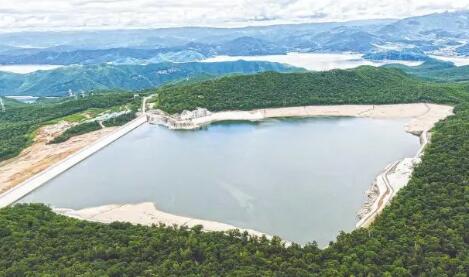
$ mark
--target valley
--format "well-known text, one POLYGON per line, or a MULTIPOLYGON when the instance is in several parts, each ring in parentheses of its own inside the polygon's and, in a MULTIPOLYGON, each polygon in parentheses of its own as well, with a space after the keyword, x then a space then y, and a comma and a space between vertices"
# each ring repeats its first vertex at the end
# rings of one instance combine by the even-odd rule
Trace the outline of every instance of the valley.
MULTIPOLYGON (((49 203, 58 208, 87 208, 99 205, 121 204, 152 201, 159 207, 164 207, 164 211, 197 218, 203 218, 231 224, 231 227, 212 223, 204 227, 208 230, 229 230, 234 225, 246 229, 255 229, 280 236, 290 241, 305 243, 313 238, 324 245, 342 229, 353 229, 357 212, 364 192, 378 172, 391 161, 415 155, 418 147, 403 148, 407 154, 390 158, 390 154, 398 155, 400 151, 399 141, 406 141, 404 134, 402 119, 406 119, 406 131, 418 134, 431 128, 435 122, 451 114, 451 107, 432 105, 430 110, 423 104, 388 106, 340 106, 273 109, 262 117, 214 117, 220 120, 264 120, 268 117, 305 116, 329 116, 310 121, 301 118, 291 122, 282 120, 261 122, 251 127, 245 123, 234 123, 226 125, 217 125, 192 133, 169 133, 144 126, 123 138, 114 145, 46 184, 37 191, 24 198, 20 202, 40 202, 49 203), (277 190, 288 184, 289 179, 295 180, 294 186, 304 195, 318 206, 300 209, 304 204, 288 208, 304 218, 297 223, 281 223, 271 215, 265 214, 265 204, 257 204, 262 198, 269 203, 268 196, 279 201, 277 190), (262 176, 269 171, 270 166, 281 165, 275 159, 276 155, 288 160, 296 160, 294 168, 283 167, 271 170, 282 174, 273 174, 271 179, 263 180, 262 176), (347 137, 347 142, 343 142, 337 137, 323 138, 324 129, 336 128, 335 119, 342 128, 331 133, 347 137), (334 146, 340 150, 344 163, 336 163, 332 150, 322 143, 336 141, 334 146), (324 222, 302 235, 293 235, 292 231, 313 222, 324 222), (301 164, 316 169, 312 172, 331 172, 325 175, 308 174, 302 178, 301 164), (206 198, 200 195, 201 186, 196 187, 195 197, 191 197, 191 182, 204 185, 206 198), (311 209, 317 210, 324 209, 329 211, 328 216, 314 219, 311 209), (291 139, 275 133, 276 125, 280 125, 280 130, 287 128, 292 135, 291 139), (226 219, 221 212, 213 214, 207 211, 232 211, 239 219, 226 219), (139 189, 133 193, 128 191, 129 178, 137 182, 139 189), (375 118, 370 121, 354 121, 343 116, 354 116, 375 118), (150 172, 156 167, 160 172, 157 178, 136 172, 150 172), (77 189, 93 192, 93 197, 83 198, 83 193, 72 192, 77 189), (134 165, 116 176, 113 168, 122 168, 129 164, 134 165), (228 140, 229 149, 223 142, 205 144, 201 141, 211 141, 218 139, 228 140), (244 172, 245 178, 241 178, 226 173, 238 170, 244 172), (375 143, 371 146, 369 139, 387 143, 386 150, 375 143), (280 153, 274 152, 268 145, 284 145, 280 153), (263 226, 250 221, 255 218, 263 218, 267 220, 263 226), (179 170, 185 174, 172 182, 171 176, 179 170), (230 157, 221 169, 217 161, 222 157, 230 157), (234 143, 241 134, 248 144, 234 143), (332 206, 320 202, 330 195, 337 196, 327 202, 332 206), (360 169, 350 167, 349 154, 360 169), (284 144, 289 141, 297 137, 294 148, 284 144), (383 132, 377 127, 365 127, 375 125, 396 131, 383 132), (380 152, 379 157, 367 151, 370 147, 380 152), (119 153, 139 153, 135 156, 120 157, 119 153), (239 157, 230 150, 234 146, 244 157, 239 157), (355 172, 367 169, 370 173, 357 176, 355 172), (360 130, 360 137, 353 136, 351 129, 360 130), (259 191, 253 187, 252 180, 256 180, 255 187, 262 186, 266 188, 259 191), (236 183, 232 191, 222 184, 236 183), (307 153, 300 155, 294 150, 309 149, 307 153), (347 216, 342 216, 339 221, 332 220, 348 210, 347 216), (198 157, 199 166, 194 165, 192 161, 193 156, 198 157), (248 165, 236 164, 246 159, 249 154, 248 165), (326 185, 339 191, 323 191, 326 185), (291 226, 290 234, 279 226, 291 226), (267 193, 271 185, 275 189, 272 195, 267 193), (219 203, 216 207, 200 203, 219 203), (181 141, 173 146, 174 136, 181 141), (94 173, 93 168, 100 168, 100 174, 94 173), (311 122, 310 132, 304 125, 311 122), (220 204, 234 202, 231 207, 220 204), (319 149, 329 149, 327 155, 319 149), (347 198, 340 198, 341 193, 346 193, 347 198), (402 120, 394 122, 388 120, 397 118, 402 120), (356 203, 349 208, 345 203, 356 203), (267 144, 267 135, 273 141, 267 144), (209 168, 211 174, 203 174, 209 168), (264 148, 269 151, 255 151, 264 148), (342 116, 334 119, 330 116, 342 116), (175 161, 170 157, 179 157, 175 161), (356 149, 350 152, 349 147, 356 149), (227 196, 226 189, 231 192, 227 196), (339 175, 332 174, 335 170, 339 175), (368 143, 362 144, 365 139, 368 143)), ((175 222, 170 215, 156 216, 147 205, 148 213, 139 214, 140 209, 117 209, 110 212, 103 206, 105 213, 101 220, 107 222, 107 217, 136 223, 142 220, 146 222, 171 224, 175 222)), ((288 206, 289 198, 300 199, 299 194, 285 199, 280 207, 288 206)), ((83 212, 70 211, 65 214, 80 216, 83 212)), ((377 208, 382 209, 391 198, 381 203, 377 208)), ((393 186, 402 187, 406 184, 398 181, 393 186)), ((94 220, 100 221, 99 216, 95 213, 94 220)), ((282 195, 289 196, 285 190, 282 195)))
MULTIPOLYGON (((165 115, 161 111, 156 113, 151 109, 165 107, 165 101, 170 101, 169 97, 179 97, 177 91, 179 88, 181 93, 197 93, 197 86, 211 84, 203 91, 210 93, 210 90, 217 91, 223 91, 223 94, 227 95, 232 92, 225 90, 220 90, 216 87, 221 86, 225 86, 227 81, 235 80, 240 78, 244 79, 253 78, 257 79, 268 78, 283 78, 287 79, 292 78, 298 78, 298 80, 303 80, 303 78, 316 78, 316 75, 320 75, 323 80, 318 82, 329 82, 329 77, 323 78, 324 73, 299 73, 281 74, 277 76, 272 73, 265 73, 252 76, 236 76, 218 80, 186 85, 178 86, 171 88, 171 94, 166 96, 165 93, 169 88, 156 89, 156 94, 145 97, 141 100, 142 104, 136 104, 135 107, 140 107, 146 113, 143 115, 148 117, 150 121, 158 124, 162 124, 176 130, 180 128, 186 129, 195 128, 199 128, 213 122, 219 121, 236 120, 252 120, 256 121, 261 120, 265 120, 268 118, 303 117, 314 116, 352 116, 364 118, 380 118, 384 119, 401 118, 415 118, 406 124, 406 130, 411 133, 419 135, 423 133, 426 137, 426 134, 436 122, 452 114, 452 107, 435 105, 421 104, 386 105, 354 105, 344 106, 340 105, 324 106, 313 106, 291 107, 280 108, 262 109, 251 111, 230 111, 222 110, 219 112, 212 113, 208 111, 199 110, 192 113, 188 112, 180 115, 185 119, 165 115), (191 86, 190 90, 186 89, 191 86)), ((50 189, 54 189, 58 185, 47 185, 47 181, 58 175, 55 173, 37 185, 29 185, 28 182, 32 183, 36 182, 34 180, 26 182, 20 186, 23 187, 38 187, 45 183, 45 186, 40 188, 38 191, 26 196, 25 200, 20 201, 33 202, 39 201, 40 202, 50 203, 59 208, 87 208, 100 205, 122 204, 153 201, 159 206, 166 198, 159 198, 156 200, 138 197, 134 199, 117 198, 118 201, 114 200, 108 201, 104 200, 106 193, 96 198, 97 202, 91 202, 83 206, 82 205, 74 206, 76 205, 69 206, 75 201, 67 200, 63 197, 68 193, 63 192, 57 193, 64 202, 55 202, 42 197, 56 194, 49 191, 50 189)), ((411 79, 406 79, 406 76, 394 71, 393 69, 376 69, 364 67, 361 68, 338 72, 346 78, 350 78, 349 73, 360 73, 360 77, 367 76, 363 74, 375 75, 375 77, 379 76, 381 77, 373 79, 377 80, 380 78, 389 78, 392 80, 395 78, 403 80, 399 81, 396 80, 396 84, 401 84, 396 88, 396 92, 400 91, 404 88, 403 84, 410 87, 418 87, 420 92, 428 93, 428 97, 438 97, 437 99, 442 97, 442 95, 434 94, 434 89, 439 90, 443 90, 447 89, 443 86, 423 82, 419 83, 411 79)), ((360 212, 360 217, 369 219, 367 214, 373 214, 373 218, 378 214, 376 211, 380 210, 393 198, 388 195, 385 201, 381 200, 384 194, 383 188, 379 188, 376 195, 374 194, 369 194, 368 199, 369 197, 365 212, 360 212), (377 207, 375 203, 379 203, 377 207)), ((64 176, 74 176, 73 172, 77 170, 85 164, 85 165, 91 161, 80 162, 81 158, 69 166, 64 170, 76 164, 74 163, 79 163, 79 164, 69 171, 65 171, 64 175, 60 175, 51 181, 52 184, 56 183, 61 185, 59 187, 68 191, 73 191, 73 187, 84 189, 83 185, 75 184, 74 186, 74 178, 70 177, 65 181, 59 181, 65 178, 64 176)), ((355 224, 354 214, 358 213, 359 209, 356 205, 355 208, 346 208, 346 210, 352 212, 352 214, 347 215, 348 221, 343 218, 338 222, 349 222, 348 227, 341 227, 328 234, 329 239, 323 239, 319 242, 324 245, 337 234, 340 229, 349 228, 350 231, 355 224)), ((252 105, 256 105, 256 98, 262 99, 262 94, 269 93, 285 93, 285 91, 278 92, 276 91, 264 91, 262 86, 258 88, 251 85, 250 87, 250 96, 254 98, 250 100, 246 99, 252 105), (256 91, 258 93, 251 94, 256 91)), ((382 169, 394 159, 387 159, 387 162, 381 165, 373 163, 378 166, 374 172, 368 175, 368 181, 363 180, 359 183, 367 187, 371 184, 373 179, 378 173, 382 169)), ((384 101, 388 101, 392 102, 395 96, 393 90, 388 91, 384 90, 381 99, 384 101)), ((260 229, 253 225, 247 222, 247 225, 243 225, 236 221, 227 221, 232 226, 242 227, 246 229, 260 229)), ((128 179, 129 178, 135 179, 135 175, 130 172, 117 178, 124 182, 122 188, 124 189, 128 179)), ((103 151, 106 153, 132 153, 139 150, 121 150, 113 151, 108 149, 103 151)), ((396 188, 400 188, 406 185, 402 179, 398 179, 396 184, 391 185, 396 188)), ((265 229, 265 227, 260 227, 261 232, 273 234, 277 234, 275 229, 265 229)), ((337 94, 330 101, 340 103, 341 99, 344 95, 337 94)), ((128 164, 130 156, 126 158, 114 158, 111 160, 122 161, 128 164)), ((136 215, 134 215, 130 212, 125 212, 128 215, 127 220, 132 221, 132 218, 140 218, 136 215)), ((414 162, 407 165, 405 171, 412 172, 414 162)), ((220 222, 225 222, 221 217, 209 218, 209 220, 220 222)), ((296 89, 298 99, 304 99, 301 94, 303 90, 296 89)), ((94 187, 98 184, 89 179, 86 183, 94 187)), ((366 88, 360 87, 360 94, 365 97, 366 88)), ((189 179, 196 180, 198 179, 190 177, 192 175, 187 175, 188 169, 180 169, 185 172, 189 179)), ((106 162, 99 165, 91 166, 97 168, 101 168, 110 162, 106 162)), ((149 163, 145 161, 145 164, 154 166, 160 162, 154 161, 149 163)), ((287 240, 294 241, 299 241, 298 238, 287 236, 287 240)), ((405 157, 410 157, 416 154, 409 154, 405 156, 401 156, 394 160, 399 160, 405 157)), ((304 243, 312 239, 312 237, 304 238, 299 240, 304 243)), ((155 184, 171 184, 171 182, 165 181, 159 181, 155 184)), ((357 189, 358 195, 362 195, 366 189, 357 189)), ((165 168, 165 165, 171 160, 165 160, 163 164, 161 164, 160 168, 165 168)), ((360 81, 356 82, 357 86, 362 86, 367 83, 360 81)), ((157 220, 153 223, 162 223, 171 224, 172 221, 161 222, 157 220)), ((337 78, 337 74, 331 71, 330 77, 337 78)), ((304 93, 309 94, 315 90, 305 89, 304 93)), ((214 181, 197 181, 195 182, 207 184, 214 181)), ((205 218, 207 215, 195 215, 196 218, 205 218)), ((187 210, 185 213, 182 209, 180 212, 175 212, 187 216, 187 210)), ((183 207, 183 202, 178 202, 177 208, 183 207)), ((182 154, 170 154, 167 156, 177 156, 182 157, 182 154)), ((148 184, 152 184, 153 182, 144 181, 140 185, 148 184)), ((102 172, 98 174, 92 174, 88 176, 102 176, 102 172)), ((243 93, 242 87, 239 87, 237 93, 243 93)), ((192 207, 188 210, 194 211, 198 205, 192 207)), ((213 209, 208 207, 201 210, 209 211, 213 209)), ((359 200, 362 197, 354 196, 355 201, 359 200)), ((318 90, 317 90, 313 93, 318 94, 324 93, 318 90)), ((74 196, 83 197, 78 193, 73 193, 74 196)), ((346 172, 355 172, 355 170, 346 169, 346 172)), ((111 175, 109 175, 105 180, 112 180, 111 175)), ((217 101, 211 101, 212 105, 217 105, 217 101)), ((348 93, 353 93, 353 89, 349 88, 348 93)), ((219 148, 218 153, 222 153, 225 151, 219 148)), ((92 172, 91 169, 85 167, 87 172, 92 172)), ((266 145, 268 143, 260 141, 261 145, 266 145)), ((144 144, 147 146, 152 144, 150 141, 144 144)), ((51 163, 45 163, 43 168, 45 168, 51 163)), ((253 165, 248 167, 252 170, 256 167, 253 165)), ((326 168, 331 169, 333 165, 327 165, 326 168)), ((372 167, 369 165, 362 167, 371 169, 372 167)), ((285 226, 295 226, 291 224, 281 224, 285 226)), ((174 140, 172 139, 162 144, 168 145, 169 141, 174 140)), ((392 84, 392 82, 386 81, 388 86, 392 84)), ((76 136, 76 140, 80 141, 80 136, 76 136)), ((18 162, 14 158, 11 164, 18 162)), ((257 163, 265 166, 265 162, 261 162, 257 163)), ((84 173, 76 173, 80 176, 84 176, 84 173)), ((315 192, 310 192, 309 195, 314 196, 315 192)), ((249 82, 239 82, 246 84, 254 82, 251 81, 249 82)), ((307 82, 311 84, 317 84, 317 80, 316 82, 307 82)), ((116 167, 123 167, 126 165, 116 165, 116 167)), ((123 216, 118 216, 118 218, 125 220, 123 216)), ((154 157, 162 156, 160 154, 155 154, 154 157)), ((233 158, 234 161, 243 159, 237 158, 233 158)), ((175 147, 175 149, 181 148, 183 145, 175 147)), ((18 199, 23 195, 19 194, 16 199, 18 199)), ((279 98, 279 94, 276 98, 280 101, 283 101, 279 98)), ((88 140, 85 140, 85 143, 92 143, 88 140)), ((411 152, 416 153, 417 149, 416 148, 411 152)), ((100 159, 93 156, 91 160, 96 159, 100 159)), ((251 153, 254 151, 250 150, 245 153, 251 153)), ((303 135, 299 135, 296 137, 306 137, 303 135)), ((134 143, 135 139, 128 139, 134 143)), ((191 99, 193 98, 185 96, 186 99, 191 99)), ((97 156, 106 155, 97 153, 97 156)), ((165 180, 171 179, 168 175, 165 180)), ((236 210, 234 207, 227 210, 236 210)), ((324 139, 324 141, 329 141, 332 139, 324 139)), ((138 162, 133 162, 130 164, 138 164, 138 162)), ((171 172, 171 170, 163 170, 166 172, 171 172)), ((83 180, 82 178, 78 178, 79 182, 83 180)), ((79 146, 81 144, 78 143, 73 145, 79 146)), ((404 128, 400 126, 402 133, 404 128)), ((365 145, 365 149, 369 147, 369 145, 365 145)), ((305 148, 311 148, 311 146, 305 146, 305 148)), ((228 177, 221 175, 223 179, 228 177)), ((312 180, 311 177, 307 177, 308 180, 312 180)), ((213 184, 219 184, 218 180, 213 184)), ((209 95, 216 97, 213 93, 209 95)), ((117 145, 124 143, 120 141, 117 145)), ((208 203, 213 202, 213 200, 209 200, 208 203)), ((264 218, 268 218, 268 216, 261 216, 264 218)), ((286 153, 292 152, 289 149, 286 153)), ((9 192, 6 192, 7 199, 9 192)), ((376 93, 375 88, 372 93, 376 93)), ((295 99, 290 99, 290 101, 295 101, 295 99)), ((351 133, 347 137, 351 138, 351 133)), ((148 152, 146 148, 143 152, 148 152)), ((112 175, 116 174, 112 170, 112 175)), ((225 210, 227 208, 221 208, 221 210, 225 210)), ((328 86, 322 86, 324 89, 328 86)), ((421 97, 426 94, 420 94, 421 97)), ((60 148, 62 150, 68 147, 60 148)), ((287 154, 278 154, 284 156, 287 154)), ((145 195, 150 195, 150 193, 146 193, 145 195)), ((335 193, 326 193, 329 195, 335 193)), ((364 199, 358 202, 364 202, 364 199)), ((313 143, 312 145, 319 144, 317 143, 313 143)), ((16 194, 15 190, 11 191, 16 194)), ((107 128, 102 130, 107 130, 110 132, 107 128)), ((260 158, 266 154, 259 156, 260 158)), ((191 161, 188 157, 187 161, 191 161)), ((114 167, 110 167, 111 171, 114 167)), ((115 196, 119 194, 111 194, 115 196)), ((75 141, 75 138, 70 141, 75 141)), ((188 142, 183 143, 188 145, 188 142)), ((332 182, 337 184, 337 181, 332 182)), ((123 194, 128 196, 128 193, 123 194)), ((74 215, 74 212, 69 213, 74 215)), ((212 108, 218 106, 211 106, 212 108)), ((60 161, 58 165, 60 168, 60 161)), ((8 177, 8 170, 6 175, 8 177)), ((358 149, 357 146, 353 147, 358 149)), ((233 125, 227 125, 228 127, 233 125)), ((93 132, 89 134, 95 134, 93 132)), ((141 195, 139 191, 138 195, 141 195)), ((330 203, 334 203, 331 200, 330 203)), ((315 208, 316 211, 319 208, 315 208)), ((314 229, 318 230, 317 227, 314 229)), ((143 165, 139 167, 142 168, 143 165)))
POLYGON ((467 194, 469 182, 469 3, 442 0, 436 5, 413 0, 396 2, 338 1, 325 5, 311 1, 226 2, 124 1, 16 1, 0 9, 0 85, 0 276, 395 276, 467 276, 469 251, 467 194))

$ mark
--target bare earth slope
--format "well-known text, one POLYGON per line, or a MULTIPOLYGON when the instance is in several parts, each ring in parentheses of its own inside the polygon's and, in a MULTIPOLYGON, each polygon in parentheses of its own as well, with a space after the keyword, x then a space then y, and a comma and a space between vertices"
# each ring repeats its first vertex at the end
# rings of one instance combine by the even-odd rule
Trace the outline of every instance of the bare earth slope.
POLYGON ((69 156, 79 150, 112 132, 116 128, 108 128, 74 137, 65 142, 58 144, 47 144, 51 139, 58 135, 71 125, 65 122, 55 124, 43 127, 39 129, 32 145, 22 151, 20 155, 11 159, 4 161, 0 163, 0 193, 4 192, 9 189, 19 184, 69 156))

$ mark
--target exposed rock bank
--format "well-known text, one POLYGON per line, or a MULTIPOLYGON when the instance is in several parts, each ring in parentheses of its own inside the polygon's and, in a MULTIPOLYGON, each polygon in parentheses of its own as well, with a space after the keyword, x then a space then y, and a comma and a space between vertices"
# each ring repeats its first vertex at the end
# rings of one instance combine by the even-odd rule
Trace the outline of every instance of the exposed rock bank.
MULTIPOLYGON (((105 223, 110 223, 115 221, 124 222, 128 222, 134 224, 148 225, 157 224, 174 225, 192 227, 203 224, 204 230, 213 231, 226 231, 239 228, 231 225, 218 222, 198 219, 175 215, 158 210, 153 203, 145 202, 146 203, 115 205, 108 205, 77 210, 58 208, 53 209, 56 213, 84 220, 105 223)), ((251 235, 261 236, 266 234, 249 229, 240 229, 241 232, 247 231, 251 235)))
POLYGON ((444 105, 418 103, 416 104, 372 105, 342 105, 320 106, 308 106, 277 108, 260 109, 248 111, 233 111, 211 112, 206 109, 200 108, 193 111, 184 111, 180 114, 170 115, 160 110, 152 110, 147 112, 150 123, 162 125, 172 129, 195 129, 214 122, 236 120, 241 120, 256 121, 268 118, 289 117, 335 116, 343 116, 373 118, 412 118, 406 126, 406 131, 419 136, 425 130, 431 129, 436 122, 452 114, 453 107, 444 105))
POLYGON ((268 118, 283 117, 339 116, 363 117, 368 118, 409 118, 404 131, 420 136, 421 147, 415 157, 397 161, 386 167, 384 171, 377 177, 366 193, 367 199, 358 213, 358 222, 355 227, 367 227, 390 201, 400 189, 408 183, 416 164, 420 162, 424 147, 428 142, 430 135, 429 131, 435 123, 453 114, 453 107, 444 105, 417 103, 415 104, 375 105, 349 105, 327 106, 309 106, 278 108, 261 109, 249 111, 237 111, 211 112, 205 109, 199 108, 193 111, 185 111, 180 114, 170 115, 158 110, 153 110, 148 113, 150 123, 166 126, 171 129, 196 129, 214 122, 234 120, 243 120, 256 121, 268 118))

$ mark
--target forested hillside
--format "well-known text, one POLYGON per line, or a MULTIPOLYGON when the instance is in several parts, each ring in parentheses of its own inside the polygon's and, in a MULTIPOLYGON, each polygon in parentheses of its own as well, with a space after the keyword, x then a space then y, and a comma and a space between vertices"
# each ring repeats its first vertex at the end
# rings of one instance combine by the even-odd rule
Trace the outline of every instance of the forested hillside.
POLYGON ((31 143, 33 138, 33 132, 40 126, 48 122, 92 108, 103 109, 130 103, 134 101, 140 101, 138 98, 134 99, 133 94, 125 93, 107 93, 75 99, 67 99, 57 103, 41 103, 25 105, 16 103, 16 106, 11 106, 4 112, 0 112, 0 161, 13 157, 19 154, 21 150, 31 143))
POLYGON ((136 112, 129 112, 106 120, 102 122, 101 121, 102 125, 96 120, 92 121, 88 121, 74 126, 66 130, 61 134, 53 139, 50 143, 61 143, 68 140, 72 137, 102 129, 102 126, 106 127, 120 126, 136 118, 136 112))
MULTIPOLYGON (((102 224, 82 221, 54 214, 49 208, 39 205, 20 205, 0 210, 0 275, 9 276, 59 275, 66 276, 286 276, 466 276, 469 271, 469 235, 468 231, 469 211, 467 196, 469 189, 469 89, 465 85, 428 83, 409 77, 394 69, 377 69, 364 67, 356 70, 334 71, 327 73, 284 74, 268 73, 253 76, 241 76, 183 86, 176 86, 160 89, 159 106, 173 112, 200 106, 213 110, 230 109, 241 109, 298 104, 383 103, 401 103, 421 101, 456 105, 455 114, 437 125, 432 132, 432 142, 426 148, 422 163, 418 165, 409 184, 401 190, 391 203, 368 229, 359 229, 347 234, 343 233, 325 249, 319 249, 315 244, 286 246, 278 239, 255 238, 239 233, 202 232, 200 227, 190 229, 160 226, 148 227, 120 223, 102 224)), ((51 113, 57 116, 63 115, 67 107, 74 111, 97 104, 93 101, 63 102, 51 113)), ((115 98, 99 98, 107 106, 130 100, 120 95, 115 98)), ((36 110, 29 112, 31 120, 33 114, 46 115, 36 110)))
MULTIPOLYGON (((0 97, 2 102, 3 102, 4 106, 5 109, 14 108, 18 107, 25 106, 25 104, 19 101, 5 97, 0 97)), ((1 111, 1 106, 0 109, 1 111)))
POLYGON ((408 74, 414 75, 424 79, 432 80, 436 81, 445 82, 451 81, 456 82, 469 81, 469 66, 456 66, 452 63, 434 59, 430 59, 421 65, 417 66, 407 66, 399 64, 395 64, 385 65, 385 67, 394 68, 400 69, 408 74))
POLYGON ((447 103, 454 102, 455 95, 461 94, 462 85, 437 84, 426 82, 409 76, 399 70, 363 66, 356 69, 346 70, 335 70, 324 72, 294 73, 286 74, 271 72, 247 76, 238 76, 228 77, 182 86, 162 88, 156 91, 159 95, 155 99, 156 107, 171 113, 180 112, 184 110, 192 110, 198 107, 206 108, 211 111, 264 108, 271 107, 332 104, 381 104, 404 103, 436 101, 447 103))
POLYGON ((68 96, 69 91, 77 93, 82 91, 113 90, 139 90, 157 87, 172 82, 209 76, 213 78, 219 76, 229 74, 250 74, 267 71, 292 72, 300 71, 300 69, 277 63, 263 62, 235 61, 233 62, 203 63, 163 63, 140 65, 101 64, 97 65, 76 65, 45 71, 39 71, 27 74, 19 74, 0 72, 0 95, 56 96, 68 96))

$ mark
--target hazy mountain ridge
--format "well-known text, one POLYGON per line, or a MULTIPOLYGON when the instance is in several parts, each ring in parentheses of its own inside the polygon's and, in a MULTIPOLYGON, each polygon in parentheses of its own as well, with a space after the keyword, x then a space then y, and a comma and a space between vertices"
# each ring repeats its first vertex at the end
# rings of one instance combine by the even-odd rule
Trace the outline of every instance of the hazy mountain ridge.
POLYGON ((155 87, 172 82, 181 80, 211 76, 215 77, 227 74, 248 74, 267 71, 288 72, 303 71, 300 69, 277 63, 261 62, 236 61, 236 62, 202 63, 165 63, 142 65, 114 65, 110 64, 94 65, 77 65, 46 71, 39 71, 27 74, 19 74, 0 72, 0 95, 60 96, 68 95, 69 90, 75 92, 114 89, 138 90, 155 87))
POLYGON ((396 68, 401 70, 408 74, 416 76, 421 78, 435 81, 446 82, 456 82, 469 81, 469 66, 455 66, 453 63, 434 59, 429 59, 421 65, 417 66, 408 66, 400 64, 395 64, 385 65, 384 67, 392 68, 396 68))
POLYGON ((463 56, 469 56, 469 43, 468 43, 464 45, 459 47, 456 49, 456 53, 463 56))
POLYGON ((52 31, 29 32, 0 33, 0 41, 9 43, 2 43, 3 46, 22 48, 39 48, 68 47, 71 49, 97 49, 120 48, 150 48, 155 49, 182 46, 194 42, 210 44, 216 44, 236 39, 242 37, 250 37, 261 38, 268 41, 272 41, 281 40, 291 36, 304 33, 315 34, 343 26, 353 26, 363 28, 367 30, 374 30, 379 27, 396 21, 394 20, 363 20, 359 21, 320 23, 290 24, 253 27, 229 28, 201 27, 182 27, 172 28, 150 29, 108 30, 63 31, 51 32, 52 31))
POLYGON ((194 61, 218 55, 259 55, 282 54, 289 52, 357 52, 361 53, 376 52, 383 47, 394 47, 395 51, 414 48, 425 53, 447 52, 468 55, 467 46, 469 39, 469 11, 458 11, 460 12, 434 14, 397 20, 370 20, 346 22, 279 25, 259 27, 231 28, 215 28, 193 27, 160 29, 68 32, 4 33, 0 35, 3 47, 0 45, 0 64, 97 64, 105 62, 130 63, 173 61, 194 61))
POLYGON ((81 49, 70 51, 60 52, 48 50, 16 55, 0 55, 0 64, 58 64, 62 65, 81 64, 97 64, 114 62, 117 63, 141 63, 145 61, 156 62, 169 61, 173 61, 172 56, 184 56, 183 60, 185 61, 190 58, 191 54, 196 55, 196 59, 204 58, 206 56, 199 52, 194 53, 189 50, 178 51, 178 49, 169 49, 165 48, 161 49, 147 49, 125 48, 114 48, 110 49, 81 49))
POLYGON ((426 61, 430 59, 423 51, 417 48, 404 48, 406 49, 396 50, 393 49, 389 50, 385 50, 371 51, 363 55, 363 58, 371 60, 396 60, 419 61, 426 61))

